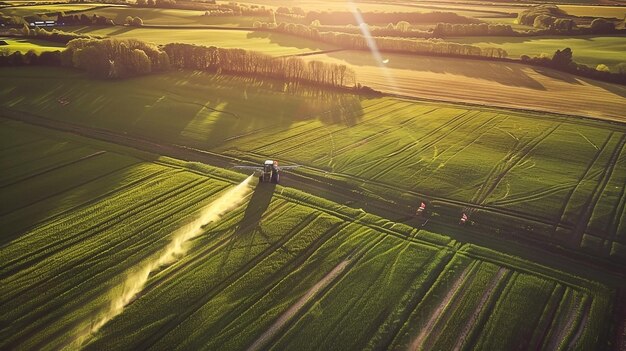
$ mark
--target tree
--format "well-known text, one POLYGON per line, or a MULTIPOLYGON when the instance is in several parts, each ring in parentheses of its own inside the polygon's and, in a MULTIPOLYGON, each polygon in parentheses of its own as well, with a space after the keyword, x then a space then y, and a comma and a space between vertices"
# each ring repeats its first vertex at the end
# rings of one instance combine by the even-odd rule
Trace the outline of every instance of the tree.
POLYGON ((404 21, 400 21, 398 22, 397 23, 395 27, 397 31, 406 32, 409 30, 410 26, 410 25, 408 22, 404 21))
POLYGON ((132 25, 133 21, 133 17, 131 16, 127 16, 125 19, 125 23, 128 25, 132 25))
POLYGON ((137 0, 136 2, 137 6, 146 6, 147 3, 146 0, 137 0))
POLYGON ((136 26, 138 27, 143 25, 143 20, 139 17, 134 17, 131 24, 132 26, 136 26))
POLYGON ((604 64, 598 64, 596 68, 597 71, 604 72, 610 72, 610 70, 608 66, 604 64))
POLYGON ((626 63, 624 62, 617 64, 616 67, 617 72, 621 74, 626 74, 626 63))
POLYGON ((573 54, 571 49, 570 48, 566 48, 563 50, 557 50, 554 54, 551 60, 552 63, 555 67, 560 68, 567 68, 571 66, 573 62, 572 59, 573 54))
POLYGON ((591 23, 590 27, 592 32, 595 34, 610 33, 615 31, 615 25, 614 23, 602 18, 595 18, 591 23))

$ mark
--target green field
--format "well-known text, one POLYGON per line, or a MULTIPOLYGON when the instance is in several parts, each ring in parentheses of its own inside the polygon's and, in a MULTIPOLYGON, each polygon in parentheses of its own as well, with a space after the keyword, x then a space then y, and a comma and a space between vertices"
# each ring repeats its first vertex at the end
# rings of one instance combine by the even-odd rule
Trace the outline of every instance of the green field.
POLYGON ((570 15, 577 16, 584 16, 601 17, 623 19, 626 14, 626 7, 622 6, 603 6, 581 5, 560 5, 557 6, 566 12, 570 15))
POLYGON ((4 45, 0 46, 0 50, 7 50, 11 53, 16 51, 20 51, 24 54, 31 50, 35 51, 36 53, 40 53, 45 51, 49 51, 64 50, 65 46, 64 44, 55 42, 30 38, 14 38, 0 37, 0 41, 4 41, 9 45, 4 45))
POLYGON ((157 44, 178 43, 185 43, 226 48, 240 48, 257 51, 278 56, 289 55, 324 50, 336 49, 336 47, 326 44, 279 33, 233 30, 201 29, 182 29, 178 28, 166 29, 120 27, 81 27, 65 29, 81 33, 94 35, 109 36, 119 38, 133 38, 157 44))
POLYGON ((110 7, 112 8, 97 9, 84 12, 88 16, 95 14, 112 19, 117 24, 124 24, 127 16, 140 17, 145 25, 214 25, 234 27, 251 27, 255 21, 266 22, 270 20, 266 17, 236 16, 204 16, 204 11, 171 9, 138 8, 122 7, 110 7))
POLYGON ((0 303, 4 320, 12 321, 0 330, 0 349, 41 349, 76 348, 75 340, 82 337, 84 349, 261 349, 446 349, 461 347, 481 350, 530 348, 589 350, 605 347, 614 291, 607 286, 474 245, 462 244, 446 236, 394 222, 290 188, 263 184, 248 191, 245 201, 214 222, 194 229, 199 234, 186 243, 187 250, 143 276, 140 269, 164 252, 178 229, 246 176, 200 164, 179 161, 2 119, 0 160, 3 164, 0 225, 12 231, 3 231, 0 248, 0 303), (127 307, 91 334, 87 332, 136 281, 141 281, 138 298, 129 299, 127 307))
POLYGON ((76 11, 83 11, 100 7, 118 6, 117 5, 93 3, 73 4, 61 4, 54 4, 19 6, 0 8, 0 13, 11 16, 29 16, 41 14, 50 14, 55 15, 59 12, 64 12, 68 13, 76 11))
POLYGON ((475 45, 482 47, 498 47, 507 51, 510 57, 514 58, 518 58, 522 55, 535 56, 543 53, 552 56, 557 49, 562 50, 568 47, 572 49, 574 61, 588 65, 594 68, 599 64, 605 64, 612 68, 619 63, 626 62, 624 55, 626 51, 626 36, 621 36, 605 37, 583 36, 568 38, 555 36, 553 37, 528 37, 524 38, 502 37, 479 37, 449 38, 448 41, 475 45))
POLYGON ((24 69, 2 72, 2 77, 13 86, 0 90, 2 107, 94 127, 114 130, 168 143, 181 144, 255 162, 268 158, 305 165, 295 173, 325 183, 333 183, 375 198, 381 198, 398 207, 398 211, 414 211, 420 200, 429 199, 437 214, 454 224, 462 212, 469 213, 482 234, 506 240, 531 240, 623 264, 626 260, 626 210, 625 206, 626 128, 603 122, 540 114, 387 98, 362 98, 348 94, 318 93, 306 90, 285 95, 284 86, 190 72, 172 73, 118 82, 91 81, 72 71, 24 69), (61 96, 71 102, 66 106, 56 102, 61 96), (32 87, 40 87, 49 93, 36 93, 32 87), (24 99, 25 94, 35 94, 38 99, 24 99))

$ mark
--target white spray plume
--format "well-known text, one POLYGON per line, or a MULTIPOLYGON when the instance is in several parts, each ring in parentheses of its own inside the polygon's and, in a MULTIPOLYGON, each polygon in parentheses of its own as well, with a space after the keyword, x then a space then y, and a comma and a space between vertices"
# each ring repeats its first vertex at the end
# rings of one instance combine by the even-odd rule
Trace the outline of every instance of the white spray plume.
POLYGON ((96 332, 110 320, 121 313, 126 305, 132 301, 138 293, 142 291, 151 273, 163 266, 172 264, 184 256, 189 248, 189 241, 202 233, 202 226, 208 223, 216 221, 227 212, 235 208, 241 204, 251 190, 249 183, 253 178, 253 174, 241 183, 224 193, 217 199, 199 211, 197 218, 175 231, 169 244, 154 256, 140 264, 139 268, 130 272, 122 285, 111 290, 110 297, 110 305, 109 309, 93 318, 88 322, 79 327, 68 349, 75 349, 80 347, 90 336, 96 332))

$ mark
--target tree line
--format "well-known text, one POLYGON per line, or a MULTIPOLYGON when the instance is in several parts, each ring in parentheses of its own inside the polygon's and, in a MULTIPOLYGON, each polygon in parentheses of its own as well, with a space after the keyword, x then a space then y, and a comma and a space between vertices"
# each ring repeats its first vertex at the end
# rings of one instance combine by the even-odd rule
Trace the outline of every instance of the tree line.
POLYGON ((512 36, 516 34, 510 25, 500 24, 489 24, 485 23, 473 24, 460 24, 438 23, 433 30, 433 37, 440 37, 463 36, 512 36))
MULTIPOLYGON (((473 45, 448 42, 434 39, 415 39, 391 37, 372 37, 379 51, 425 54, 427 55, 448 56, 469 56, 495 58, 507 58, 507 53, 504 49, 490 47, 482 48, 473 45)), ((362 34, 354 34, 334 32, 320 32, 317 28, 299 24, 287 23, 281 23, 276 26, 272 24, 266 24, 267 28, 273 30, 289 34, 308 38, 314 40, 325 42, 345 49, 360 50, 370 50, 369 44, 367 38, 362 34)))
POLYGON ((298 57, 275 57, 258 52, 241 49, 234 49, 200 46, 189 44, 174 43, 164 45, 163 50, 168 54, 172 67, 200 70, 211 72, 260 77, 266 77, 296 84, 306 83, 310 84, 334 87, 354 86, 356 82, 354 72, 346 66, 318 61, 305 61, 298 57))
POLYGON ((569 15, 555 5, 539 5, 519 13, 516 21, 516 23, 531 26, 536 29, 528 33, 534 35, 555 34, 576 35, 599 34, 608 34, 622 32, 616 26, 615 22, 602 18, 594 18, 588 26, 578 25, 575 19, 579 20, 582 18, 569 15))
MULTIPOLYGON (((467 24, 481 22, 473 18, 462 16, 452 12, 436 12, 427 13, 411 12, 359 12, 365 23, 395 23, 399 21, 404 21, 412 23, 463 23, 467 24)), ((316 20, 323 24, 328 25, 351 24, 360 25, 360 23, 356 23, 355 15, 351 12, 347 11, 334 11, 330 12, 324 11, 308 11, 304 17, 306 24, 316 20)))

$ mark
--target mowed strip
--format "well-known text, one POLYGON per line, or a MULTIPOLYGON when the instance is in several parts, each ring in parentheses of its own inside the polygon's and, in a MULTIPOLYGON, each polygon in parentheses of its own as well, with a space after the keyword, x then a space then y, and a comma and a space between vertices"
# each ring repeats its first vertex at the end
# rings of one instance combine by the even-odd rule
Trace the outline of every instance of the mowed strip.
POLYGON ((626 122, 623 112, 626 108, 626 87, 582 78, 545 68, 527 66, 522 64, 396 54, 383 54, 388 63, 377 63, 370 53, 343 51, 334 53, 306 56, 306 60, 317 60, 345 64, 355 70, 359 83, 387 93, 429 99, 531 110, 592 117, 626 122))

